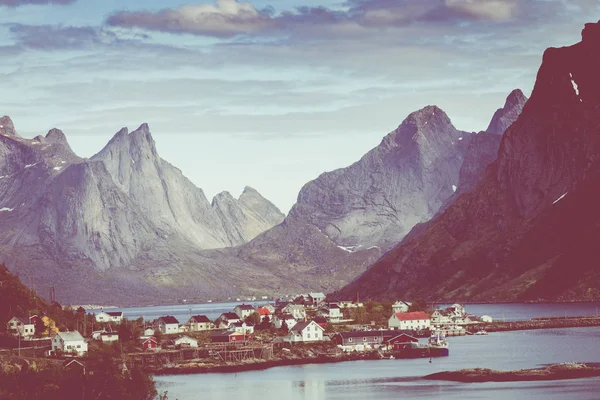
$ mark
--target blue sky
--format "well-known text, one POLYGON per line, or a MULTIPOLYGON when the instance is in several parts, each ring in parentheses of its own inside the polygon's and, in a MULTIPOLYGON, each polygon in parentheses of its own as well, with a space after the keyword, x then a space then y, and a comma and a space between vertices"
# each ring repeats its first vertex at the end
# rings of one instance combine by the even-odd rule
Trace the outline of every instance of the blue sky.
POLYGON ((348 165, 376 145, 411 112, 433 103, 445 110, 458 128, 471 131, 484 130, 494 111, 502 105, 507 94, 517 86, 529 95, 545 48, 578 42, 583 23, 600 19, 600 6, 597 0, 397 0, 302 1, 255 1, 61 0, 0 0, 0 114, 10 115, 22 136, 32 137, 56 126, 65 132, 74 150, 81 156, 92 156, 124 125, 132 130, 147 121, 162 157, 178 167, 210 197, 225 189, 238 196, 245 185, 253 186, 287 213, 302 185, 323 172, 348 165))

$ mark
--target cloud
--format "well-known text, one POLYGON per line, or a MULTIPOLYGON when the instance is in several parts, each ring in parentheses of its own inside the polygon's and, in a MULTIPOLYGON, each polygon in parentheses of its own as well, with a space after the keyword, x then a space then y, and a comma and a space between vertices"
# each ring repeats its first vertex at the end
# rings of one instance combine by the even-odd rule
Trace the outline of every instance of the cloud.
POLYGON ((108 17, 107 24, 112 26, 133 27, 176 33, 188 33, 198 35, 218 37, 232 37, 240 35, 262 35, 304 32, 316 28, 322 33, 326 29, 340 29, 350 31, 370 29, 377 30, 402 26, 417 22, 426 22, 487 21, 498 22, 507 21, 518 15, 521 0, 350 0, 345 3, 347 9, 343 11, 322 7, 299 6, 293 11, 285 11, 278 14, 270 7, 260 11, 250 3, 236 0, 217 0, 216 4, 184 5, 174 9, 165 9, 157 12, 141 11, 122 11, 114 13, 108 17))
POLYGON ((16 7, 26 5, 65 5, 73 3, 78 0, 0 0, 0 6, 16 7))
POLYGON ((110 15, 106 23, 113 26, 140 27, 152 30, 171 32, 182 32, 219 37, 229 37, 244 33, 251 33, 265 30, 274 20, 266 13, 262 13, 256 9, 249 3, 242 3, 235 0, 217 0, 216 5, 204 4, 196 6, 190 5, 183 5, 173 10, 166 9, 154 13, 142 11, 138 12, 120 12, 110 15))
POLYGON ((85 26, 85 27, 44 25, 34 25, 12 24, 9 29, 17 45, 21 47, 42 50, 50 50, 67 48, 71 49, 78 48, 84 48, 99 45, 135 42, 137 40, 147 38, 147 35, 139 34, 123 33, 106 29, 85 26))

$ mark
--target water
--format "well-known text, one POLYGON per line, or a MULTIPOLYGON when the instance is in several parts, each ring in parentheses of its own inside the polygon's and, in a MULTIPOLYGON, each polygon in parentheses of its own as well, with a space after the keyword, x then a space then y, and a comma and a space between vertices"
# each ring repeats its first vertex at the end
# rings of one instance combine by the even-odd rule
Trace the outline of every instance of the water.
POLYGON ((140 307, 128 308, 114 308, 106 311, 122 311, 126 319, 135 319, 142 317, 147 321, 151 321, 165 315, 171 315, 178 319, 179 323, 184 323, 189 319, 191 315, 206 315, 209 319, 214 320, 219 317, 222 313, 231 312, 236 305, 241 304, 250 304, 254 306, 266 304, 266 300, 261 301, 251 302, 210 303, 196 304, 185 304, 161 306, 140 307))
MULTIPOLYGON (((518 320, 527 320, 535 317, 554 316, 587 316, 598 315, 600 311, 600 302, 592 303, 561 303, 555 304, 551 303, 529 304, 469 304, 465 306, 466 311, 477 316, 488 315, 497 320, 513 321, 518 320)), ((182 323, 186 322, 191 315, 205 315, 212 320, 218 318, 222 313, 232 311, 235 306, 242 303, 231 302, 226 303, 183 304, 177 305, 110 309, 109 311, 123 311, 126 318, 135 319, 142 317, 146 320, 153 320, 164 315, 173 315, 182 323)), ((259 305, 267 303, 267 300, 254 302, 246 302, 245 304, 259 305)))
POLYGON ((450 357, 434 359, 430 364, 427 359, 365 361, 284 367, 233 374, 208 374, 161 376, 155 378, 160 391, 168 390, 170 399, 188 400, 202 397, 219 400, 232 399, 240 400, 245 399, 277 400, 286 399, 356 399, 375 398, 382 400, 402 398, 419 399, 591 399, 599 399, 600 383, 599 378, 543 382, 477 383, 470 384, 419 380, 421 376, 440 371, 479 367, 497 369, 509 369, 530 368, 546 364, 572 361, 591 362, 600 362, 600 328, 569 328, 559 329, 492 333, 488 336, 450 337, 450 357))

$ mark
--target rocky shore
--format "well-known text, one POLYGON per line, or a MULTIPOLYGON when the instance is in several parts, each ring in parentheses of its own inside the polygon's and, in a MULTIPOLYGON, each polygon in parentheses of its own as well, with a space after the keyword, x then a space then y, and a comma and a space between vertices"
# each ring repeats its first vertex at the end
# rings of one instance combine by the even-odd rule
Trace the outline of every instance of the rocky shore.
POLYGON ((439 380, 470 383, 479 382, 505 382, 528 381, 541 381, 552 380, 575 379, 600 376, 600 368, 591 364, 579 363, 566 363, 562 364, 555 364, 542 368, 505 371, 494 370, 482 368, 466 369, 455 371, 446 371, 427 375, 422 379, 431 380, 439 380))
POLYGON ((526 321, 498 322, 484 323, 468 326, 467 330, 472 333, 482 330, 489 332, 508 331, 524 330, 545 329, 567 328, 576 327, 589 327, 600 326, 600 317, 550 317, 546 318, 536 318, 526 321))

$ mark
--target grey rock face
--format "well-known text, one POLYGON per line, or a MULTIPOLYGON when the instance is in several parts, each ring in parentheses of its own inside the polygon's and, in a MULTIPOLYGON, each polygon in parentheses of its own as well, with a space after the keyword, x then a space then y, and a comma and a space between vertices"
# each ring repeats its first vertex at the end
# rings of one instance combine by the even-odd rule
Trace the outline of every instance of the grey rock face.
MULTIPOLYGON (((177 169, 159 157, 146 124, 130 134, 124 129, 118 132, 103 150, 88 160, 81 159, 72 152, 63 133, 57 129, 50 130, 47 135, 29 139, 18 137, 9 118, 3 118, 0 139, 0 262, 5 262, 12 270, 25 271, 44 285, 55 285, 76 298, 97 298, 98 288, 110 282, 112 291, 131 296, 146 296, 161 286, 186 286, 185 280, 193 277, 183 269, 207 271, 212 270, 213 277, 219 275, 214 270, 215 261, 209 257, 200 257, 196 254, 202 249, 239 245, 282 220, 283 216, 274 206, 255 191, 247 189, 239 201, 234 199, 228 207, 213 208, 200 189, 196 187, 177 169)), ((218 279, 208 282, 196 273, 195 289, 206 291, 206 286, 224 287, 226 283, 218 279)), ((227 257, 223 256, 230 270, 236 270, 227 257)))
POLYGON ((510 93, 506 100, 504 107, 497 110, 492 119, 486 131, 486 132, 501 135, 508 129, 521 113, 526 102, 527 102, 527 98, 520 89, 516 89, 510 93))
POLYGON ((437 107, 430 106, 409 115, 397 129, 386 136, 379 146, 370 151, 359 161, 348 167, 323 174, 303 187, 289 217, 315 225, 332 240, 340 246, 366 248, 377 246, 386 249, 398 243, 415 224, 426 221, 434 215, 445 200, 451 196, 459 180, 459 174, 467 144, 472 134, 456 130, 447 115, 437 107))
POLYGON ((0 118, 0 133, 1 135, 10 136, 19 136, 14 127, 14 125, 11 119, 7 116, 4 116, 0 118))

